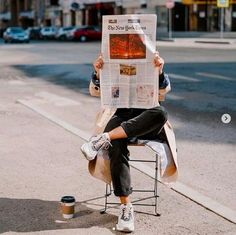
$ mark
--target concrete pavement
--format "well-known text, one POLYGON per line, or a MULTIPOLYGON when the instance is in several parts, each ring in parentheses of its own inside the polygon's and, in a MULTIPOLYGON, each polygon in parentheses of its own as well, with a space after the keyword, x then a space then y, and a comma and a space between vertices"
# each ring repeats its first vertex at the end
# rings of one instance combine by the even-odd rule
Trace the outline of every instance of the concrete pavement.
MULTIPOLYGON (((82 121, 85 129, 92 127, 93 109, 96 105, 93 98, 83 94, 79 94, 39 80, 19 79, 1 79, 0 94, 0 120, 1 124, 0 141, 1 150, 0 181, 1 185, 0 198, 1 209, 0 214, 0 233, 9 234, 16 234, 24 232, 32 234, 120 234, 112 229, 117 219, 118 209, 110 209, 106 215, 100 215, 99 210, 103 208, 105 185, 89 176, 87 169, 87 161, 82 157, 79 148, 84 141, 16 102, 17 99, 24 97, 30 99, 34 97, 38 98, 38 105, 56 116, 63 113, 60 118, 68 122, 73 123, 82 121), (77 201, 75 218, 65 222, 62 218, 60 211, 60 198, 64 195, 74 195, 77 201), (57 94, 62 99, 50 99, 46 94, 57 94), (43 98, 36 94, 40 91, 45 91, 43 98), (81 121, 82 112, 86 114, 87 118, 81 121), (80 100, 81 104, 76 102, 80 100)), ((152 208, 135 208, 145 213, 135 213, 136 221, 136 234, 187 234, 222 234, 233 235, 236 231, 235 225, 209 211, 162 185, 159 185, 160 194, 159 207, 160 217, 144 214, 153 212, 152 208)), ((151 179, 137 171, 132 170, 133 184, 144 188, 151 183, 151 179)), ((134 194, 134 198, 139 196, 134 194)))
MULTIPOLYGON (((82 87, 79 92, 68 86, 60 86, 60 84, 40 79, 39 67, 33 67, 37 74, 34 79, 27 77, 28 73, 19 70, 19 64, 39 64, 45 58, 53 65, 54 62, 62 65, 52 68, 57 70, 55 74, 48 66, 46 76, 59 76, 63 72, 63 58, 60 60, 60 54, 57 50, 55 54, 46 53, 47 47, 41 49, 45 51, 45 56, 41 58, 42 54, 31 54, 30 50, 37 51, 33 44, 31 45, 7 45, 8 51, 0 49, 5 56, 1 61, 0 86, 0 154, 1 158, 0 173, 0 203, 1 207, 0 216, 0 233, 13 234, 24 232, 31 234, 120 234, 112 230, 117 219, 118 209, 110 209, 107 215, 100 215, 99 211, 103 206, 105 185, 91 177, 87 171, 87 163, 81 155, 79 148, 83 142, 82 139, 20 104, 15 102, 19 99, 24 99, 29 101, 46 112, 86 132, 91 133, 93 126, 94 114, 99 108, 99 100, 88 96, 88 89, 82 87), (59 201, 61 197, 66 194, 74 195, 77 201, 75 218, 65 223, 61 217, 59 201), (23 48, 30 48, 25 52, 15 56, 23 48)), ((230 235, 236 233, 235 225, 194 203, 190 200, 160 184, 159 211, 162 215, 158 217, 136 212, 136 234, 226 234, 230 235)), ((133 184, 143 188, 151 183, 151 178, 132 169, 133 184)), ((84 63, 92 58, 73 58, 66 54, 67 64, 78 60, 84 63)), ((194 153, 191 148, 182 148, 181 153, 194 153)), ((135 208, 144 212, 153 212, 152 208, 135 208)), ((187 163, 193 170, 197 162, 187 163)), ((146 150, 138 150, 139 155, 146 154, 146 150)), ((197 149, 201 149, 202 142, 198 142, 197 149)), ((180 148, 184 146, 183 140, 179 144, 180 148)), ((86 50, 86 43, 81 50, 86 50)), ((61 50, 67 52, 69 47, 61 50)), ((174 124, 181 125, 179 120, 174 124)), ((184 165, 182 156, 180 163, 184 165)), ((191 124, 186 128, 191 130, 191 124)), ((135 199, 140 195, 133 195, 135 199)), ((86 69, 80 72, 87 72, 86 69)))
MULTIPOLYGON (((221 38, 221 32, 219 31, 212 32, 196 31, 172 31, 172 34, 173 38, 199 38, 206 39, 204 38, 216 39, 221 38)), ((223 32, 223 39, 236 39, 236 32, 223 32)), ((170 33, 161 31, 157 28, 157 37, 158 39, 163 38, 168 38, 169 36, 169 34, 170 33)))
POLYGON ((167 38, 157 39, 157 49, 159 45, 160 46, 177 47, 199 48, 212 48, 228 50, 235 49, 236 47, 236 39, 229 39, 209 38, 175 38, 169 39, 167 38))

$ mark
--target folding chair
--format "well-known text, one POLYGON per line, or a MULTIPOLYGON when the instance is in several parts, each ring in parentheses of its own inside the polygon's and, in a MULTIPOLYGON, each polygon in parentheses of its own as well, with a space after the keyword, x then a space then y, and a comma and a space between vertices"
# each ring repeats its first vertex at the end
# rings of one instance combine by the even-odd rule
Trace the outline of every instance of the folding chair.
MULTIPOLYGON (((153 184, 152 188, 148 189, 132 189, 132 192, 143 193, 151 193, 152 195, 147 197, 139 198, 141 199, 133 200, 132 203, 133 205, 142 206, 153 206, 154 208, 154 215, 159 216, 161 215, 157 212, 157 206, 158 190, 158 179, 159 159, 159 155, 155 152, 154 151, 155 156, 154 160, 140 159, 135 159, 131 157, 129 161, 132 162, 151 163, 155 164, 154 165, 154 172, 153 184), (147 200, 149 199, 154 199, 154 203, 144 203, 143 201, 147 200)), ((121 203, 112 202, 108 201, 109 196, 111 196, 114 190, 113 191, 112 185, 108 184, 106 184, 105 198, 104 209, 101 210, 100 214, 106 213, 107 209, 109 208, 108 205, 117 205, 121 203)), ((132 144, 134 143, 127 145, 130 146, 136 146, 134 147, 146 146, 143 144, 132 144)))

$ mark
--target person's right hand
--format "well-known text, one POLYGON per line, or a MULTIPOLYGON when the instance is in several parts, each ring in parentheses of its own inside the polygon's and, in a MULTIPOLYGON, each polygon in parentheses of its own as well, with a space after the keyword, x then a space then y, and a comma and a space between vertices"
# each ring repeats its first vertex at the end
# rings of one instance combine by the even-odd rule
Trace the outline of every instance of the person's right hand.
POLYGON ((164 63, 165 63, 163 58, 161 57, 160 56, 158 51, 156 51, 155 53, 154 62, 153 60, 154 64, 155 67, 158 67, 159 71, 159 74, 162 74, 163 72, 164 63))
MULTIPOLYGON (((103 68, 104 63, 102 55, 99 55, 99 56, 95 61, 93 65, 95 70, 97 74, 98 75, 99 75, 99 70, 103 68)), ((98 77, 99 79, 99 76, 97 76, 98 77)))

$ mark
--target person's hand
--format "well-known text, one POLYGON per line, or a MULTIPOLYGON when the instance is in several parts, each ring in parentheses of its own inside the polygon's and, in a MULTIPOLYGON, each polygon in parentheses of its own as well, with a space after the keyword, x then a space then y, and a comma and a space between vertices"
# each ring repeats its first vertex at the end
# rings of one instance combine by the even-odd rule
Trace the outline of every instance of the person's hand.
POLYGON ((93 65, 95 70, 97 74, 98 79, 99 77, 99 70, 103 68, 104 63, 102 55, 99 55, 99 56, 95 61, 93 65))
POLYGON ((159 74, 162 74, 163 73, 164 61, 164 60, 161 56, 160 58, 159 52, 155 52, 154 62, 153 60, 154 64, 155 65, 153 66, 158 67, 159 71, 159 74))

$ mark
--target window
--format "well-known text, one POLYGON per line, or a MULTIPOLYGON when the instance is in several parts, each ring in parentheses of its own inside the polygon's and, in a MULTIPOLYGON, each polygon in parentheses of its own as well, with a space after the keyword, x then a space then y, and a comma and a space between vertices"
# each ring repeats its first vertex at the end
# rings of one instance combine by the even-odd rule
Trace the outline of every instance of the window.
POLYGON ((50 5, 57 5, 58 7, 59 3, 59 0, 50 0, 50 5))

